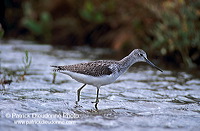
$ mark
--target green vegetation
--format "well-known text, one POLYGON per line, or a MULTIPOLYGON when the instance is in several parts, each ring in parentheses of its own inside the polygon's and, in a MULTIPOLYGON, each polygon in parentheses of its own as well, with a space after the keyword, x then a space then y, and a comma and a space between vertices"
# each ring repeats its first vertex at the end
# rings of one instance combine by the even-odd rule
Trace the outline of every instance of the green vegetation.
POLYGON ((200 5, 200 2, 192 2, 187 4, 187 6, 185 2, 177 3, 179 2, 174 2, 172 3, 167 3, 169 4, 173 4, 173 7, 169 7, 160 14, 160 17, 161 21, 156 23, 155 28, 152 33, 155 35, 155 39, 153 42, 153 48, 159 49, 162 55, 164 56, 174 52, 178 52, 181 55, 184 65, 190 68, 197 66, 194 64, 195 57, 200 57, 199 51, 195 52, 191 50, 195 48, 199 50, 200 48, 200 27, 199 16, 198 12, 197 5, 200 5))
POLYGON ((104 22, 105 18, 103 14, 103 12, 96 10, 94 4, 90 1, 86 1, 82 9, 81 11, 80 9, 80 14, 82 18, 88 21, 93 22, 101 23, 104 22))
POLYGON ((0 68, 0 84, 3 88, 3 90, 5 90, 5 86, 6 84, 10 85, 13 81, 14 76, 16 76, 16 72, 11 70, 5 69, 0 68))
POLYGON ((37 21, 34 17, 33 12, 34 14, 33 8, 31 4, 32 3, 26 2, 25 1, 23 8, 24 16, 22 20, 22 22, 23 26, 27 28, 32 34, 36 38, 37 38, 42 41, 48 42, 51 37, 51 20, 52 22, 51 16, 48 12, 44 11, 39 14, 39 18, 37 21))
POLYGON ((57 76, 56 72, 53 72, 52 74, 53 76, 52 83, 55 84, 56 76, 57 76))
POLYGON ((26 56, 22 57, 23 66, 22 69, 14 70, 6 68, 2 68, 1 65, 2 67, 1 62, 1 58, 0 61, 0 83, 2 86, 4 90, 5 88, 5 84, 11 84, 15 79, 17 82, 25 80, 25 75, 27 75, 27 71, 28 71, 31 65, 32 61, 32 57, 30 56, 28 51, 26 49, 25 54, 25 55, 26 56), (22 71, 23 73, 23 74, 21 73, 22 71))
POLYGON ((0 38, 2 38, 4 34, 4 31, 2 27, 1 28, 1 23, 0 25, 0 38))
POLYGON ((23 65, 24 63, 23 69, 24 75, 26 75, 28 70, 30 67, 32 61, 32 57, 29 56, 29 53, 26 49, 25 54, 25 55, 22 59, 23 65))

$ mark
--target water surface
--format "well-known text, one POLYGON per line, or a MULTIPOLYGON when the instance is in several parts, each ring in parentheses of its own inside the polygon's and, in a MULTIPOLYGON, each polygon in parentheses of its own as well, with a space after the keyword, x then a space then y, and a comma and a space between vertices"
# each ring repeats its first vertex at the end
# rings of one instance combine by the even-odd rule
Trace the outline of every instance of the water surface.
POLYGON ((12 79, 12 84, 0 85, 0 109, 1 113, 0 124, 1 131, 12 130, 19 130, 23 131, 30 130, 41 130, 45 131, 54 130, 112 130, 153 130, 164 131, 169 130, 186 131, 190 130, 195 131, 200 130, 200 80, 192 75, 182 71, 176 72, 165 69, 163 73, 156 70, 144 63, 136 66, 132 66, 127 72, 117 79, 116 83, 101 87, 100 92, 100 101, 97 111, 91 102, 95 100, 96 94, 96 88, 88 85, 81 91, 81 100, 78 107, 75 106, 76 96, 76 90, 83 85, 77 82, 69 77, 62 74, 57 74, 56 79, 54 84, 52 83, 53 73, 50 65, 59 65, 72 64, 94 60, 98 58, 102 55, 109 55, 110 51, 102 49, 92 49, 85 47, 67 51, 55 49, 48 45, 39 45, 28 42, 14 40, 7 42, 1 42, 0 48, 1 52, 0 56, 1 60, 1 71, 0 77, 8 80, 12 79), (32 58, 32 64, 23 79, 20 77, 24 74, 22 70, 23 64, 22 59, 24 56, 24 50, 28 50, 32 58), (5 70, 12 73, 6 74, 5 70))

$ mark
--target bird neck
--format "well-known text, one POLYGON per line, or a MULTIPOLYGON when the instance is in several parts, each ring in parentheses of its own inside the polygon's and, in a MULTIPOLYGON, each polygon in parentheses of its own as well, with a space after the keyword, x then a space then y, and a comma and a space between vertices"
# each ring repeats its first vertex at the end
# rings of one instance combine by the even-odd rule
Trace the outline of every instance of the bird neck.
POLYGON ((121 66, 121 70, 125 71, 131 66, 138 61, 137 60, 134 56, 135 55, 130 54, 129 55, 125 57, 119 61, 121 66))

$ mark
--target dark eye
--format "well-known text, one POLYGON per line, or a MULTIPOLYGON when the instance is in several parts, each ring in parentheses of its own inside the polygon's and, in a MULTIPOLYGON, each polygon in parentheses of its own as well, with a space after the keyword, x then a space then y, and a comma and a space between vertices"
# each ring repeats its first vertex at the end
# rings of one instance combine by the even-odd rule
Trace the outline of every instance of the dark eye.
POLYGON ((141 56, 143 56, 143 54, 138 54, 141 56))

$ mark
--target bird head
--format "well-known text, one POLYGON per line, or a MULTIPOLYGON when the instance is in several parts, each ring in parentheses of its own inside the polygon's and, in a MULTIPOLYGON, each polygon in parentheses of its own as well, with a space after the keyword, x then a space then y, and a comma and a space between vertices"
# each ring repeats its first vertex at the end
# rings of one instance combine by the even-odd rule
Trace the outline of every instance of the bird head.
POLYGON ((145 62, 152 66, 153 67, 161 71, 162 72, 163 72, 160 68, 155 65, 149 60, 148 60, 146 52, 141 49, 137 49, 133 50, 131 54, 135 56, 136 60, 139 62, 145 62))

